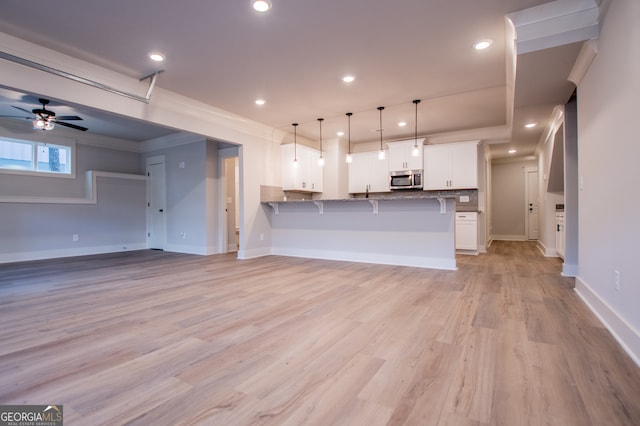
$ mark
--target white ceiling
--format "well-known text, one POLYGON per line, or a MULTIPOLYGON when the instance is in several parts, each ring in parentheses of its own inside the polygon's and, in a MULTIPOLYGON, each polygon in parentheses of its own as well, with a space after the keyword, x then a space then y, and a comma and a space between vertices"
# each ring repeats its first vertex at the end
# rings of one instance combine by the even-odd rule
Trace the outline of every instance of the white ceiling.
MULTIPOLYGON (((414 99, 419 99, 418 135, 422 136, 439 135, 472 129, 507 127, 510 108, 507 66, 510 48, 505 15, 546 3, 542 0, 491 0, 477 1, 447 0, 350 1, 272 0, 273 9, 264 15, 251 10, 249 0, 228 0, 179 2, 172 0, 117 0, 98 2, 57 0, 54 7, 44 7, 38 2, 8 2, 1 8, 0 31, 137 78, 153 72, 156 67, 146 56, 149 51, 162 51, 167 57, 158 80, 158 86, 268 125, 289 130, 292 122, 300 122, 299 134, 318 140, 318 118, 323 117, 323 136, 328 137, 347 127, 345 112, 352 112, 352 142, 362 142, 378 140, 379 106, 385 106, 383 113, 384 139, 395 139, 414 136, 414 99), (480 39, 493 39, 493 45, 486 51, 474 51, 471 44, 480 39), (345 73, 357 76, 349 86, 340 80, 345 73), (253 103, 259 97, 268 102, 260 108, 253 103), (400 119, 409 122, 403 129, 395 125, 400 119)), ((566 103, 574 88, 567 79, 582 43, 574 43, 517 56, 512 139, 491 140, 495 156, 504 156, 507 148, 516 145, 520 155, 532 154, 555 105, 566 103), (523 132, 520 126, 531 119, 541 124, 535 130, 523 132)), ((158 136, 167 131, 73 105, 66 111, 63 99, 56 110, 58 114, 83 116, 85 126, 98 133, 108 134, 111 121, 115 136, 141 140, 158 136)), ((36 107, 37 96, 18 100, 10 90, 0 91, 0 115, 15 115, 14 104, 29 110, 36 107)))

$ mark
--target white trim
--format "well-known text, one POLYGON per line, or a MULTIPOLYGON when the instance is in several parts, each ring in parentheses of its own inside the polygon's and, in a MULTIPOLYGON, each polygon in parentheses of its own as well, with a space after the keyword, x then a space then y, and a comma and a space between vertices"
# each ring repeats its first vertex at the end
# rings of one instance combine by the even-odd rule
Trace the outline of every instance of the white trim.
POLYGON ((560 257, 559 252, 558 254, 557 249, 553 248, 551 249, 547 248, 541 240, 537 240, 537 247, 544 257, 560 257))
POLYGON ((237 259, 249 259, 261 257, 268 256, 272 254, 270 247, 261 247, 263 248, 246 249, 242 249, 238 250, 237 255, 237 259))
POLYGON ((528 241, 526 235, 493 235, 491 240, 498 241, 528 241))
POLYGON ((579 265, 575 264, 571 264, 563 263, 562 267, 563 267, 561 275, 567 277, 577 277, 579 272, 579 265))
POLYGON ((598 39, 592 39, 584 43, 581 49, 570 73, 567 79, 572 82, 578 87, 598 52, 598 39))
POLYGON ((85 197, 81 198, 46 197, 11 196, 0 196, 0 203, 22 203, 45 204, 97 204, 98 195, 96 178, 100 177, 139 180, 146 181, 146 176, 142 175, 130 174, 112 172, 94 171, 90 170, 86 172, 86 180, 85 197))
POLYGON ((449 270, 456 270, 457 268, 455 259, 437 258, 431 258, 420 256, 395 256, 387 254, 382 255, 371 253, 361 253, 350 251, 343 252, 343 251, 306 249, 296 248, 285 248, 273 247, 270 252, 275 255, 306 258, 344 261, 364 263, 405 266, 449 270))
POLYGON ((208 255, 219 254, 217 247, 209 246, 194 246, 174 244, 166 244, 164 250, 164 251, 182 253, 186 254, 203 255, 208 255))
POLYGON ((205 136, 189 133, 176 133, 169 135, 147 140, 140 143, 140 147, 139 152, 144 154, 160 150, 168 149, 197 142, 201 142, 206 140, 205 136))
POLYGON ((611 334, 636 364, 640 367, 640 333, 630 324, 623 318, 606 302, 596 293, 579 277, 577 277, 575 291, 611 334))
POLYGON ((0 264, 5 263, 9 263, 59 258, 81 256, 120 252, 142 250, 146 250, 146 243, 128 243, 124 242, 123 244, 100 246, 64 249, 57 249, 38 251, 27 252, 9 253, 0 254, 0 264))

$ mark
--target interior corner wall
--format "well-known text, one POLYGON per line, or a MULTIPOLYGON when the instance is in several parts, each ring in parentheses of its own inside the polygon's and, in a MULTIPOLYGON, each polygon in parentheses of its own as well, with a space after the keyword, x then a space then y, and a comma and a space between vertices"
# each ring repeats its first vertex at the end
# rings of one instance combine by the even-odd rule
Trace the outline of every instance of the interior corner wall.
POLYGON ((583 78, 578 84, 577 94, 578 106, 578 156, 580 188, 579 195, 579 272, 576 282, 576 290, 603 321, 636 362, 640 364, 640 311, 638 304, 640 297, 640 264, 638 260, 638 248, 640 233, 638 185, 640 181, 640 168, 636 166, 640 153, 638 138, 638 94, 640 90, 640 54, 637 47, 640 43, 640 3, 636 0, 617 0, 611 2, 601 27, 597 54, 583 78), (615 282, 616 270, 620 277, 619 290, 615 282))
POLYGON ((548 186, 549 172, 556 139, 554 134, 560 129, 555 129, 542 143, 538 160, 538 167, 539 199, 540 203, 539 208, 539 239, 538 243, 544 255, 550 257, 559 257, 556 247, 556 234, 555 211, 555 205, 564 203, 564 198, 563 194, 551 193, 547 191, 548 186))

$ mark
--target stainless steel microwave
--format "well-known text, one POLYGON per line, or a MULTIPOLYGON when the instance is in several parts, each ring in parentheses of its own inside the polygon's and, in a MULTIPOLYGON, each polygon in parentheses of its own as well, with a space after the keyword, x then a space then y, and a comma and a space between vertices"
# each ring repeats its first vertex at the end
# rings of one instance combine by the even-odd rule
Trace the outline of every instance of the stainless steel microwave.
POLYGON ((423 188, 423 182, 422 178, 423 172, 422 170, 406 170, 404 171, 393 171, 389 173, 389 177, 390 189, 394 190, 403 189, 418 189, 423 188))

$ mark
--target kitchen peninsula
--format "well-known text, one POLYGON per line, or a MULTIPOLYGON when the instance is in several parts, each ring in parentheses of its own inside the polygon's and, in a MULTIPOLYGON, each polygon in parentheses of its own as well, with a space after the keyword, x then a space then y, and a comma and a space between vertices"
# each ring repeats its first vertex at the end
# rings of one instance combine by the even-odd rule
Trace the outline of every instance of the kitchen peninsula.
POLYGON ((452 270, 456 269, 455 248, 455 197, 438 195, 422 194, 408 197, 352 198, 333 200, 319 200, 263 201, 263 207, 268 215, 271 228, 271 254, 278 255, 396 265, 452 270))

